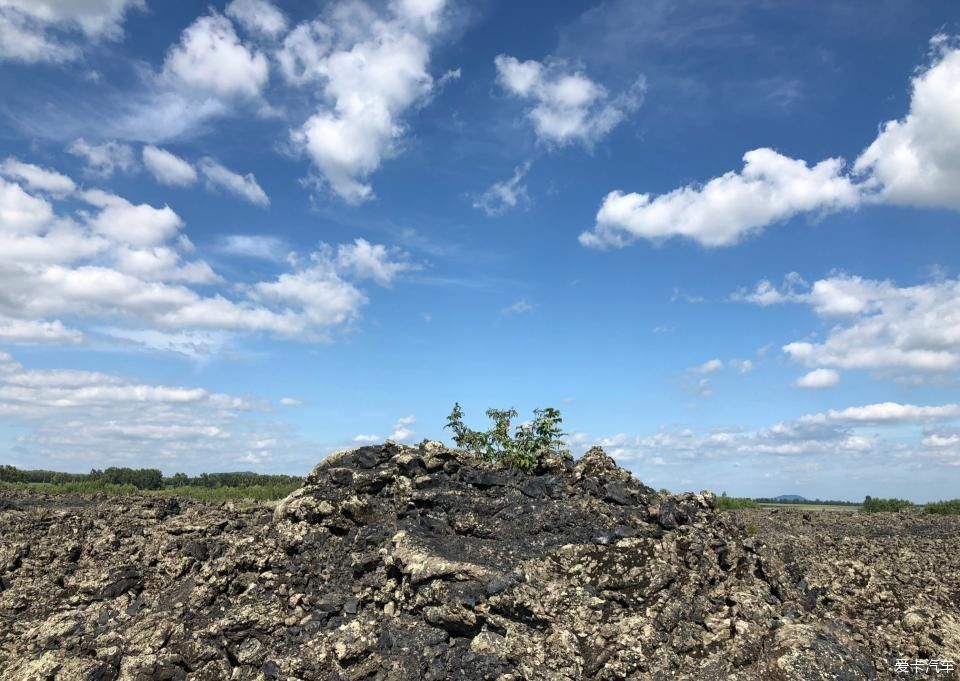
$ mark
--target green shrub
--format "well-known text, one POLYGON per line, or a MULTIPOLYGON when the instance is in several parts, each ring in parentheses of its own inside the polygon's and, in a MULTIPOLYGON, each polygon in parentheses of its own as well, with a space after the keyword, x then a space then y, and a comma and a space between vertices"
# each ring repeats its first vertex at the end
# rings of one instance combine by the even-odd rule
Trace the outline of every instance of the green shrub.
POLYGON ((132 484, 117 484, 87 481, 85 482, 64 482, 60 483, 44 482, 0 482, 0 489, 21 490, 53 494, 68 494, 91 495, 101 493, 113 496, 123 496, 138 493, 137 487, 132 484))
POLYGON ((927 504, 924 509, 928 513, 942 515, 960 515, 960 499, 955 499, 951 500, 941 501, 927 504))
POLYGON ((879 498, 874 498, 870 496, 866 496, 861 508, 861 512, 871 513, 880 512, 897 512, 906 509, 914 508, 915 504, 909 500, 892 498, 887 499, 879 498))
POLYGON ((761 508, 761 505, 748 498, 742 498, 723 496, 717 497, 717 508, 722 511, 755 508, 761 508))
POLYGON ((515 427, 511 435, 511 420, 517 416, 517 411, 511 408, 506 410, 488 409, 485 414, 493 421, 493 427, 485 432, 474 431, 464 425, 462 408, 456 402, 444 427, 453 430, 455 445, 489 461, 496 461, 513 468, 528 472, 533 469, 541 453, 548 452, 569 454, 562 439, 564 435, 560 427, 562 420, 559 410, 552 408, 534 409, 534 421, 515 427))

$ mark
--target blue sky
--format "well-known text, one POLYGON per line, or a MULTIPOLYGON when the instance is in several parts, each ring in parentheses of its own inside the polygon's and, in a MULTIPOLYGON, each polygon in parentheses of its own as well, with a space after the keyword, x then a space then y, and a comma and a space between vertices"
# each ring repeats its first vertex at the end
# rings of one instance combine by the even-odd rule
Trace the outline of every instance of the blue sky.
POLYGON ((919 501, 957 496, 960 460, 960 9, 955 2, 681 2, 519 3, 440 0, 161 3, 154 0, 0 0, 0 447, 12 465, 82 471, 111 465, 156 466, 168 473, 243 469, 303 473, 328 452, 369 440, 447 438, 441 425, 455 400, 477 428, 487 407, 559 407, 574 452, 598 443, 650 485, 674 490, 707 488, 750 496, 797 493, 812 497, 907 496, 919 501))

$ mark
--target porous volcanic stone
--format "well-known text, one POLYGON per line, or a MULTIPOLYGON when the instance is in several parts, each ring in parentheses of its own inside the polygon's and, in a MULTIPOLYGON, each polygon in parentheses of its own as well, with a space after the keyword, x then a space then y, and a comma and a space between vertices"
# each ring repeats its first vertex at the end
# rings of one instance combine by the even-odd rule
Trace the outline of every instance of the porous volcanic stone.
MULTIPOLYGON (((762 542, 775 519, 717 512, 711 492, 665 496, 642 484, 597 448, 578 459, 543 455, 532 474, 522 474, 428 441, 414 448, 390 443, 333 454, 315 467, 298 490, 274 507, 145 498, 66 498, 16 492, 0 492, 0 678, 5 681, 264 680, 377 680, 746 679, 893 679, 892 645, 879 645, 850 609, 865 600, 877 567, 847 561, 835 569, 818 569, 815 543, 826 538, 804 538, 799 557, 782 544, 762 542), (842 593, 860 594, 846 606, 842 593)), ((873 605, 908 653, 960 659, 955 614, 944 620, 942 607, 958 592, 929 597, 911 610, 886 572, 873 605)))

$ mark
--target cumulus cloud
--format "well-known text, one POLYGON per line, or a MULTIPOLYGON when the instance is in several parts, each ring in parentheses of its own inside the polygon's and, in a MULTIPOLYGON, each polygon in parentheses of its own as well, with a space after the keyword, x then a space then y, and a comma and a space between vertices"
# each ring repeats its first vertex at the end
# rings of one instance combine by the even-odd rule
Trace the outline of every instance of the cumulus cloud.
POLYGON ((691 369, 692 372, 705 374, 708 373, 713 373, 723 368, 724 364, 722 360, 715 358, 706 361, 702 364, 691 369))
POLYGON ((215 13, 199 18, 183 32, 179 43, 171 47, 166 56, 163 68, 163 76, 196 91, 224 98, 243 97, 257 97, 269 79, 269 66, 267 58, 263 53, 250 49, 240 41, 230 20, 221 15, 215 13))
POLYGON ((659 196, 612 191, 603 201, 593 230, 580 235, 581 244, 592 247, 623 246, 639 238, 660 241, 675 237, 683 237, 709 247, 729 246, 775 222, 782 221, 801 213, 815 211, 829 211, 855 207, 860 203, 860 191, 850 178, 842 174, 843 159, 829 159, 810 167, 806 162, 784 156, 771 149, 757 149, 744 154, 744 170, 712 179, 704 186, 687 186, 659 196))
POLYGON ((382 439, 379 435, 373 434, 359 434, 353 438, 353 442, 363 444, 374 443, 382 441, 382 439))
POLYGON ((732 300, 756 304, 764 307, 789 301, 795 299, 799 291, 807 287, 807 283, 797 272, 790 272, 784 278, 783 284, 779 288, 767 280, 761 280, 752 291, 742 289, 736 292, 731 296, 732 300))
POLYGON ((197 179, 197 172, 190 163, 168 151, 148 144, 143 149, 142 154, 144 165, 157 181, 162 184, 174 186, 188 186, 194 184, 197 179))
POLYGON ((416 421, 415 416, 408 416, 399 419, 394 425, 389 439, 398 442, 404 442, 409 440, 417 434, 411 427, 416 421))
POLYGON ((67 149, 69 153, 83 158, 86 162, 87 171, 91 174, 105 178, 109 178, 116 171, 128 172, 136 168, 137 164, 134 151, 129 145, 114 141, 110 141, 97 144, 89 143, 81 138, 74 141, 67 149))
POLYGON ((910 109, 904 118, 885 123, 876 139, 857 159, 854 167, 857 172, 870 177, 880 188, 880 199, 894 203, 917 206, 960 209, 960 125, 960 48, 957 41, 940 34, 932 39, 933 62, 912 78, 912 91, 910 109))
POLYGON ((500 54, 495 59, 498 81, 509 94, 529 102, 532 107, 526 112, 539 141, 558 146, 577 143, 590 147, 603 138, 641 106, 646 86, 644 78, 639 78, 629 90, 613 98, 605 88, 592 80, 581 71, 572 69, 565 62, 553 61, 545 64, 535 60, 520 61, 511 56, 500 54))
POLYGON ((832 324, 826 339, 821 342, 799 340, 787 344, 782 348, 792 359, 812 367, 840 369, 867 369, 917 373, 929 377, 960 370, 960 279, 943 279, 913 286, 899 287, 892 282, 872 280, 840 273, 807 286, 798 275, 790 276, 784 286, 778 289, 768 281, 760 281, 752 292, 741 291, 737 295, 738 299, 762 305, 791 303, 808 305, 819 316, 832 324))
POLYGON ((144 0, 87 0, 80 2, 57 0, 0 0, 0 58, 30 63, 39 62, 62 62, 78 58, 82 52, 83 42, 76 39, 78 32, 86 41, 117 40, 123 36, 122 25, 128 10, 146 8, 144 0))
POLYGON ((200 170, 206 179, 209 185, 223 189, 228 192, 251 203, 264 207, 269 206, 269 198, 260 186, 252 173, 241 175, 232 171, 209 157, 204 157, 199 164, 200 170))
POLYGON ((48 193, 60 198, 73 193, 76 189, 76 185, 71 178, 58 172, 32 164, 22 162, 15 158, 9 157, 0 164, 0 174, 14 180, 22 181, 28 189, 48 193))
MULTIPOLYGON (((658 196, 647 193, 612 191, 603 199, 592 230, 580 234, 580 243, 593 247, 622 247, 640 238, 656 242, 674 238, 686 238, 707 247, 730 246, 775 224, 803 214, 815 214, 855 208, 866 202, 960 209, 960 121, 960 49, 956 41, 939 34, 932 41, 932 62, 913 78, 910 108, 905 118, 885 123, 876 139, 855 161, 852 173, 846 171, 841 158, 829 158, 812 166, 763 147, 746 152, 742 172, 731 171, 702 185, 689 185, 658 196)), ((519 86, 535 80, 535 69, 529 68, 514 76, 519 86)))
POLYGON ((83 193, 83 199, 101 210, 88 221, 93 231, 114 241, 141 247, 158 246, 177 234, 183 224, 182 219, 168 205, 158 209, 147 204, 134 204, 119 196, 100 190, 88 190, 83 193))
POLYGON ((286 37, 278 57, 282 73, 288 82, 317 88, 323 99, 316 113, 292 133, 293 144, 308 154, 319 172, 322 183, 347 202, 356 203, 372 198, 373 190, 368 180, 386 158, 396 154, 405 130, 402 117, 414 106, 427 102, 433 89, 433 79, 428 71, 432 43, 440 32, 445 4, 444 0, 404 0, 391 3, 382 11, 362 2, 341 2, 331 6, 324 19, 300 24, 286 37))
POLYGON ((510 209, 529 202, 527 187, 524 180, 531 166, 529 161, 515 168, 513 176, 509 179, 495 183, 473 202, 473 207, 482 210, 489 216, 499 215, 510 209))
POLYGON ((950 434, 946 435, 935 433, 925 437, 922 442, 925 446, 933 448, 951 448, 955 447, 960 449, 960 434, 950 434))
POLYGON ((24 462, 67 462, 72 467, 114 465, 156 466, 166 471, 200 465, 206 470, 234 467, 239 460, 267 461, 292 450, 294 444, 283 425, 256 418, 266 404, 231 395, 211 392, 201 388, 143 383, 116 375, 87 371, 26 369, 7 353, 0 356, 0 421, 24 431, 12 449, 24 462))
POLYGON ((303 405, 303 401, 295 398, 288 397, 284 397, 280 399, 280 405, 288 407, 295 407, 303 405))
POLYGON ((797 387, 813 389, 821 389, 831 387, 835 385, 839 382, 839 374, 836 370, 820 368, 810 372, 797 379, 795 384, 797 387))
POLYGON ((331 330, 356 319, 367 298, 359 283, 369 279, 386 287, 402 272, 416 268, 402 251, 362 240, 336 246, 323 244, 306 258, 291 256, 286 267, 275 277, 251 283, 226 283, 205 261, 187 259, 193 247, 183 232, 185 222, 171 207, 135 203, 101 190, 86 190, 75 195, 90 208, 62 215, 52 200, 29 193, 19 183, 0 178, 0 329, 0 336, 40 342, 76 342, 79 337, 62 323, 74 319, 106 325, 97 330, 147 347, 176 349, 191 354, 203 347, 222 348, 223 334, 264 333, 309 342, 328 340, 331 330), (192 287, 195 283, 219 287, 212 293, 202 293, 192 287))
POLYGON ((338 269, 345 272, 349 272, 359 279, 369 278, 374 280, 382 286, 389 286, 399 273, 418 268, 413 264, 407 261, 403 253, 397 249, 389 249, 384 245, 372 244, 364 239, 358 238, 351 244, 343 244, 337 247, 336 261, 338 269))
POLYGON ((252 33, 270 37, 274 37, 286 30, 287 24, 286 18, 281 11, 267 0, 234 0, 224 8, 226 15, 237 21, 243 28, 252 33))
POLYGON ((927 432, 931 428, 941 429, 960 419, 960 405, 952 404, 924 406, 888 402, 846 408, 808 415, 755 430, 733 427, 700 432, 690 428, 670 428, 646 435, 617 434, 613 436, 583 439, 583 447, 595 444, 603 447, 616 459, 627 462, 652 462, 655 457, 671 465, 689 466, 692 460, 717 460, 725 464, 749 462, 752 467, 783 466, 790 460, 805 460, 812 463, 819 459, 853 458, 864 464, 915 458, 924 459, 932 463, 960 463, 960 449, 951 434, 927 432))
POLYGON ((27 344, 31 345, 44 344, 77 344, 83 341, 84 336, 80 331, 66 327, 59 321, 26 320, 13 318, 0 315, 0 342, 16 344, 27 344))

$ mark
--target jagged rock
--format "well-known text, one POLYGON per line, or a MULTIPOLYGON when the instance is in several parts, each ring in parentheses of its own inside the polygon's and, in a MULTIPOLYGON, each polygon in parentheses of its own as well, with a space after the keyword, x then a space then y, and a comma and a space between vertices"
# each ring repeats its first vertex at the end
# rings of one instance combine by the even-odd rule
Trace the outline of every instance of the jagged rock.
POLYGON ((960 524, 950 518, 866 518, 852 514, 718 513, 712 493, 661 495, 637 480, 597 447, 580 459, 542 454, 530 475, 505 469, 432 441, 414 448, 388 443, 335 453, 313 468, 301 488, 276 505, 209 505, 183 500, 136 498, 61 499, 0 491, 0 681, 220 680, 460 679, 469 680, 760 679, 785 680, 898 678, 892 668, 897 657, 960 659, 957 537, 960 524), (881 522, 894 522, 922 544, 911 549, 881 522), (920 577, 939 574, 935 587, 920 577))

